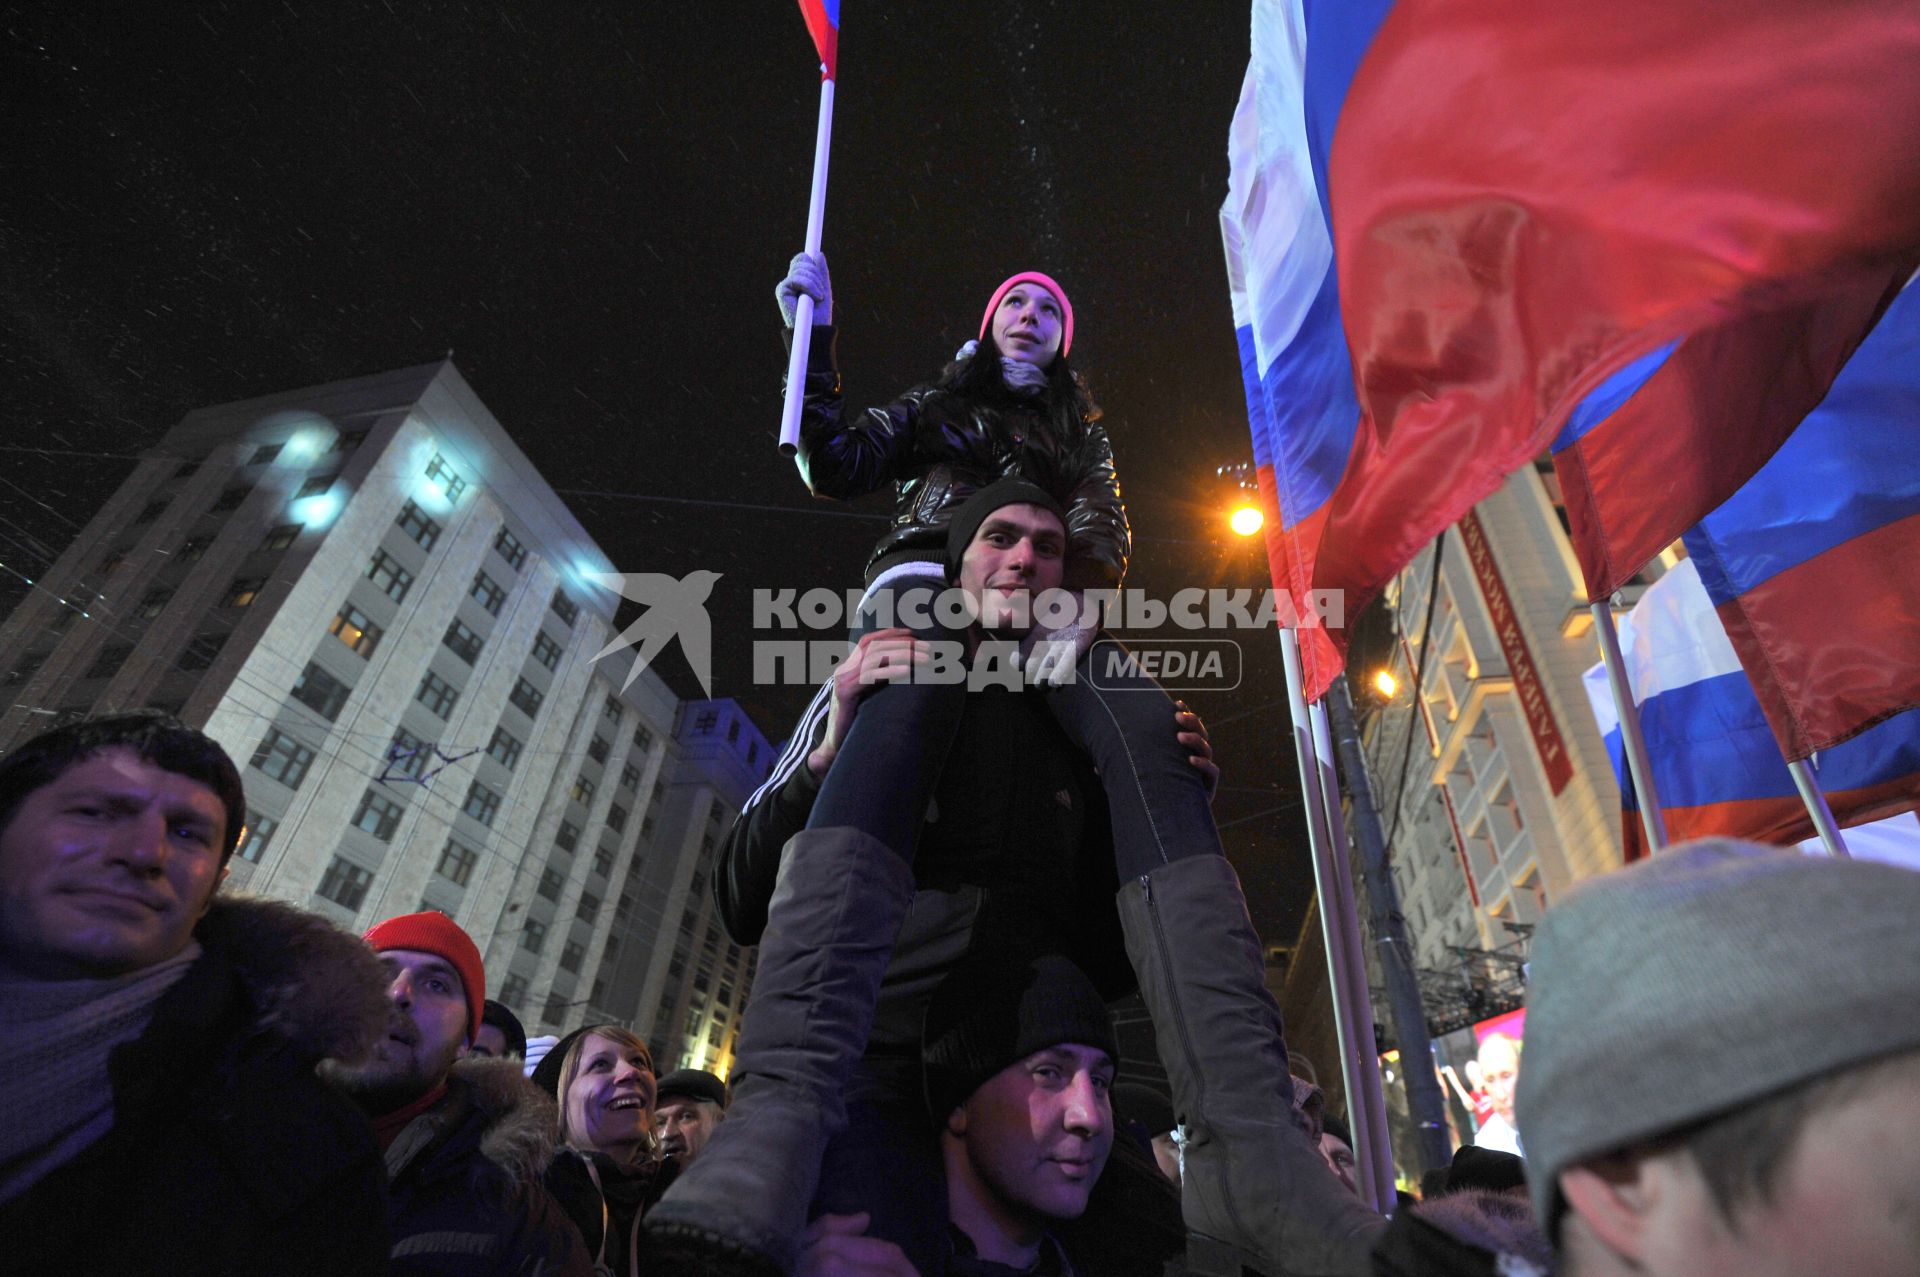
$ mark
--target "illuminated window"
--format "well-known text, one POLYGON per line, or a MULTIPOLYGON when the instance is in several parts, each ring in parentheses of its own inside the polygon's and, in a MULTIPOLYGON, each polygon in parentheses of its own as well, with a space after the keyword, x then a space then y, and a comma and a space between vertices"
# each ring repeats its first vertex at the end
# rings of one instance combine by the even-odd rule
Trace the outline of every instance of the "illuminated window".
POLYGON ((426 477, 440 486, 449 502, 456 502, 467 486, 466 482, 461 478, 442 454, 436 452, 426 468, 426 477))
POLYGON ((342 607, 328 629, 359 656, 370 659, 383 635, 383 630, 372 622, 365 614, 351 604, 342 607))
POLYGON ((595 792, 595 786, 586 776, 582 775, 577 778, 570 792, 572 798, 583 805, 590 805, 595 792))
POLYGON ((250 606, 258 597, 265 583, 265 578, 236 578, 230 585, 220 600, 220 606, 238 609, 250 606))

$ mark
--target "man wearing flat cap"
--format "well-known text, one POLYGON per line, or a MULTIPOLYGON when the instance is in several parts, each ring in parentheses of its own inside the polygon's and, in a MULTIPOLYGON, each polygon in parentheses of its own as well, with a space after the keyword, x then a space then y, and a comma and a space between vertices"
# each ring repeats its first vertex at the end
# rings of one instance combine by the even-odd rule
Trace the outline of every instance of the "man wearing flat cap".
POLYGON ((656 1134, 660 1137, 662 1153, 677 1162, 682 1169, 694 1160, 725 1116, 728 1094, 725 1082, 712 1072, 696 1069, 680 1069, 659 1079, 654 1117, 656 1134))
POLYGON ((1882 1277, 1920 1272, 1920 874, 1888 863, 1836 860, 1722 839, 1684 845, 1576 888, 1542 920, 1532 947, 1527 1060, 1518 1088, 1517 1116, 1528 1147, 1531 1197, 1570 1277, 1830 1274, 1882 1277))

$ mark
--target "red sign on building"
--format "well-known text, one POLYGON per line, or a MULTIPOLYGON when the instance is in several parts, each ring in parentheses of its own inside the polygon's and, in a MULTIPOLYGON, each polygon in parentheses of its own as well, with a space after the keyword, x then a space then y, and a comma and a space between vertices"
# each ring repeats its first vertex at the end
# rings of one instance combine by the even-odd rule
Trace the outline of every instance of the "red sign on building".
POLYGON ((1513 605, 1476 512, 1470 511, 1457 526, 1489 611, 1518 698, 1553 794, 1557 796, 1572 778, 1572 764, 1513 605))

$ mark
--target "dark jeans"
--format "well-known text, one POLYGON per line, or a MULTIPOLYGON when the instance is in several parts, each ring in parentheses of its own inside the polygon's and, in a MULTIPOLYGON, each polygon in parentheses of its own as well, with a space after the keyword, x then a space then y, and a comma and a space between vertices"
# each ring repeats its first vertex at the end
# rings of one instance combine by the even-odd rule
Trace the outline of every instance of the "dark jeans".
MULTIPOLYGON (((1103 636, 1079 665, 1074 683, 1040 692, 1063 731, 1097 766, 1109 805, 1118 873, 1122 879, 1142 875, 1183 856, 1222 853, 1203 779, 1176 738, 1173 702, 1154 680, 1134 670, 1117 672, 1103 654, 1119 642, 1103 636), (1098 678, 1094 678, 1094 656, 1101 656, 1098 678)), ((865 697, 810 814, 809 829, 852 825, 912 861, 926 812, 964 708, 964 682, 887 684, 865 697)), ((900 578, 891 585, 896 623, 909 619, 913 595, 925 600, 945 586, 937 576, 900 578)), ((910 628, 916 637, 958 644, 966 637, 921 614, 910 628)), ((854 639, 873 629, 871 613, 863 613, 854 639)))

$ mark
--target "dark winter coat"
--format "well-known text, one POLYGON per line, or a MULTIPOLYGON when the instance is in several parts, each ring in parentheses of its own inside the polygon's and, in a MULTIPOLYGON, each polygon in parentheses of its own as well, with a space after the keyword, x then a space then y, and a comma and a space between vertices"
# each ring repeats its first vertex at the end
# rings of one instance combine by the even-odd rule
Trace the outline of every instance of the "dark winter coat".
MULTIPOLYGON (((1134 987, 1114 904, 1117 887, 1105 799, 1089 762, 1068 741, 1036 693, 991 688, 969 693, 915 857, 916 894, 884 978, 870 1044, 918 1059, 921 1021, 930 992, 966 953, 990 946, 998 951, 1064 952, 1112 998, 1134 987)), ((713 875, 718 913, 736 944, 757 945, 764 929, 784 847, 804 827, 820 788, 802 760, 785 781, 750 801, 730 830, 713 875)), ((814 739, 826 729, 822 714, 814 739)))
POLYGON ((634 1270, 633 1259, 637 1223, 658 1200, 675 1177, 676 1165, 668 1161, 624 1169, 604 1155, 562 1147, 546 1173, 545 1185, 581 1233, 587 1253, 616 1277, 626 1277, 634 1270), (588 1171, 589 1158, 598 1177, 588 1171))
POLYGON ((1087 589, 1117 585, 1126 574, 1131 537, 1106 432, 1097 423, 1081 421, 1070 438, 1056 438, 1055 427, 1027 400, 1011 394, 991 402, 965 400, 931 386, 916 387, 888 404, 846 418, 831 327, 816 327, 810 348, 797 461, 813 494, 836 499, 861 497, 890 483, 895 486, 891 526, 874 549, 868 568, 869 579, 888 562, 911 558, 943 559, 951 514, 981 487, 1002 478, 1021 477, 1038 485, 1058 499, 1067 512, 1067 587, 1087 589))
POLYGON ((577 1229, 541 1183, 555 1153, 556 1114, 552 1100, 525 1078, 517 1061, 471 1060, 455 1065, 446 1097, 402 1130, 387 1151, 393 1274, 523 1277, 536 1273, 591 1274, 592 1266, 577 1229))
POLYGON ((0 1268, 23 1273, 171 1274, 252 1273, 338 1275, 385 1273, 388 1249, 381 1160, 369 1125, 357 1106, 314 1074, 322 1057, 359 1058, 386 1028, 389 1013, 381 964, 359 939, 302 910, 272 902, 218 898, 195 932, 204 952, 158 1003, 148 1029, 109 1057, 115 1124, 108 1135, 0 1209, 0 1268))
POLYGON ((1554 1266, 1551 1248, 1535 1221, 1525 1198, 1480 1190, 1454 1192, 1399 1212, 1372 1252, 1373 1277, 1548 1277, 1554 1266))

